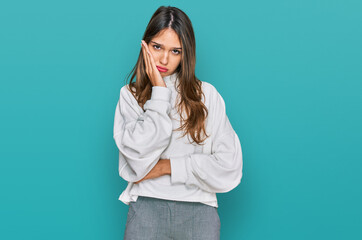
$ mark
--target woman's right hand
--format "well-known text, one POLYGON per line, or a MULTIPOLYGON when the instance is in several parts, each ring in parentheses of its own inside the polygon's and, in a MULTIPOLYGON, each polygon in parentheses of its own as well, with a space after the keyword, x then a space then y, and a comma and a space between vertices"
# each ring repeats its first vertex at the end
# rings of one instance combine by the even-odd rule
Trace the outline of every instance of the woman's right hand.
POLYGON ((151 53, 148 48, 147 43, 143 40, 141 40, 141 46, 143 54, 144 62, 145 62, 146 72, 153 86, 161 86, 166 87, 166 85, 159 71, 156 66, 154 59, 151 53))

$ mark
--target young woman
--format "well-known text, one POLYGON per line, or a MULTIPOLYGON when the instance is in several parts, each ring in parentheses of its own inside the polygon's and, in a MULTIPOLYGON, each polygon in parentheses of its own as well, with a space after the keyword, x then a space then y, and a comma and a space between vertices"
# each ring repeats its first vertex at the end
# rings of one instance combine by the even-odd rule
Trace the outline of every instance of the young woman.
POLYGON ((220 238, 220 221, 216 194, 230 191, 240 183, 242 176, 242 152, 240 142, 227 117, 224 100, 213 85, 195 77, 195 39, 191 21, 183 11, 175 7, 160 6, 153 15, 144 33, 138 60, 128 77, 133 73, 129 83, 121 88, 119 100, 116 107, 114 123, 114 139, 119 150, 119 175, 129 183, 118 199, 129 206, 124 239, 155 239, 159 240, 168 239, 204 239, 211 240, 220 238), (132 81, 136 76, 136 82, 132 81))

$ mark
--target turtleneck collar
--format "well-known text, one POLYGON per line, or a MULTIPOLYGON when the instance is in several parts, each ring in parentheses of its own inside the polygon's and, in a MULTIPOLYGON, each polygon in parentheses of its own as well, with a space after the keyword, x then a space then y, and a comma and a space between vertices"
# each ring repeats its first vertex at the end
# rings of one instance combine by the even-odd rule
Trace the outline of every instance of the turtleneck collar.
POLYGON ((166 85, 175 84, 175 82, 177 78, 177 72, 174 72, 173 74, 163 77, 164 82, 165 80, 166 85))

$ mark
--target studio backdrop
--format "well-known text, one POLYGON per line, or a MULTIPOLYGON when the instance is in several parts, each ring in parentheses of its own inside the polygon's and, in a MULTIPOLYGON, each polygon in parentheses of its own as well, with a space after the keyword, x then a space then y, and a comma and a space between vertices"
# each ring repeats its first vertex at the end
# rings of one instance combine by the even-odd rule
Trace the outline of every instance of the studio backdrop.
POLYGON ((240 140, 243 152, 243 176, 240 185, 228 193, 218 194, 221 223, 221 240, 246 240, 362 239, 362 187, 361 123, 362 119, 362 2, 350 0, 229 1, 82 1, 36 1, 5 1, 0 4, 0 160, 0 239, 78 239, 123 239, 128 206, 117 199, 127 184, 118 174, 118 150, 112 137, 114 114, 120 90, 138 57, 142 35, 153 12, 161 5, 179 7, 190 17, 195 31, 196 43, 196 76, 201 80, 213 84, 224 98, 228 117, 240 140))

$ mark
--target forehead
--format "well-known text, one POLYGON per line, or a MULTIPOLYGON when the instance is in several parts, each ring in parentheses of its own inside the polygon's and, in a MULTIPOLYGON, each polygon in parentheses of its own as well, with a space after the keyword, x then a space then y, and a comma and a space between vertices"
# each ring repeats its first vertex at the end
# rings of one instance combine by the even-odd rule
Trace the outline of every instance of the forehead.
POLYGON ((179 48, 181 47, 181 43, 179 38, 177 34, 173 29, 167 28, 162 30, 153 38, 151 40, 163 45, 167 47, 172 47, 179 48))

